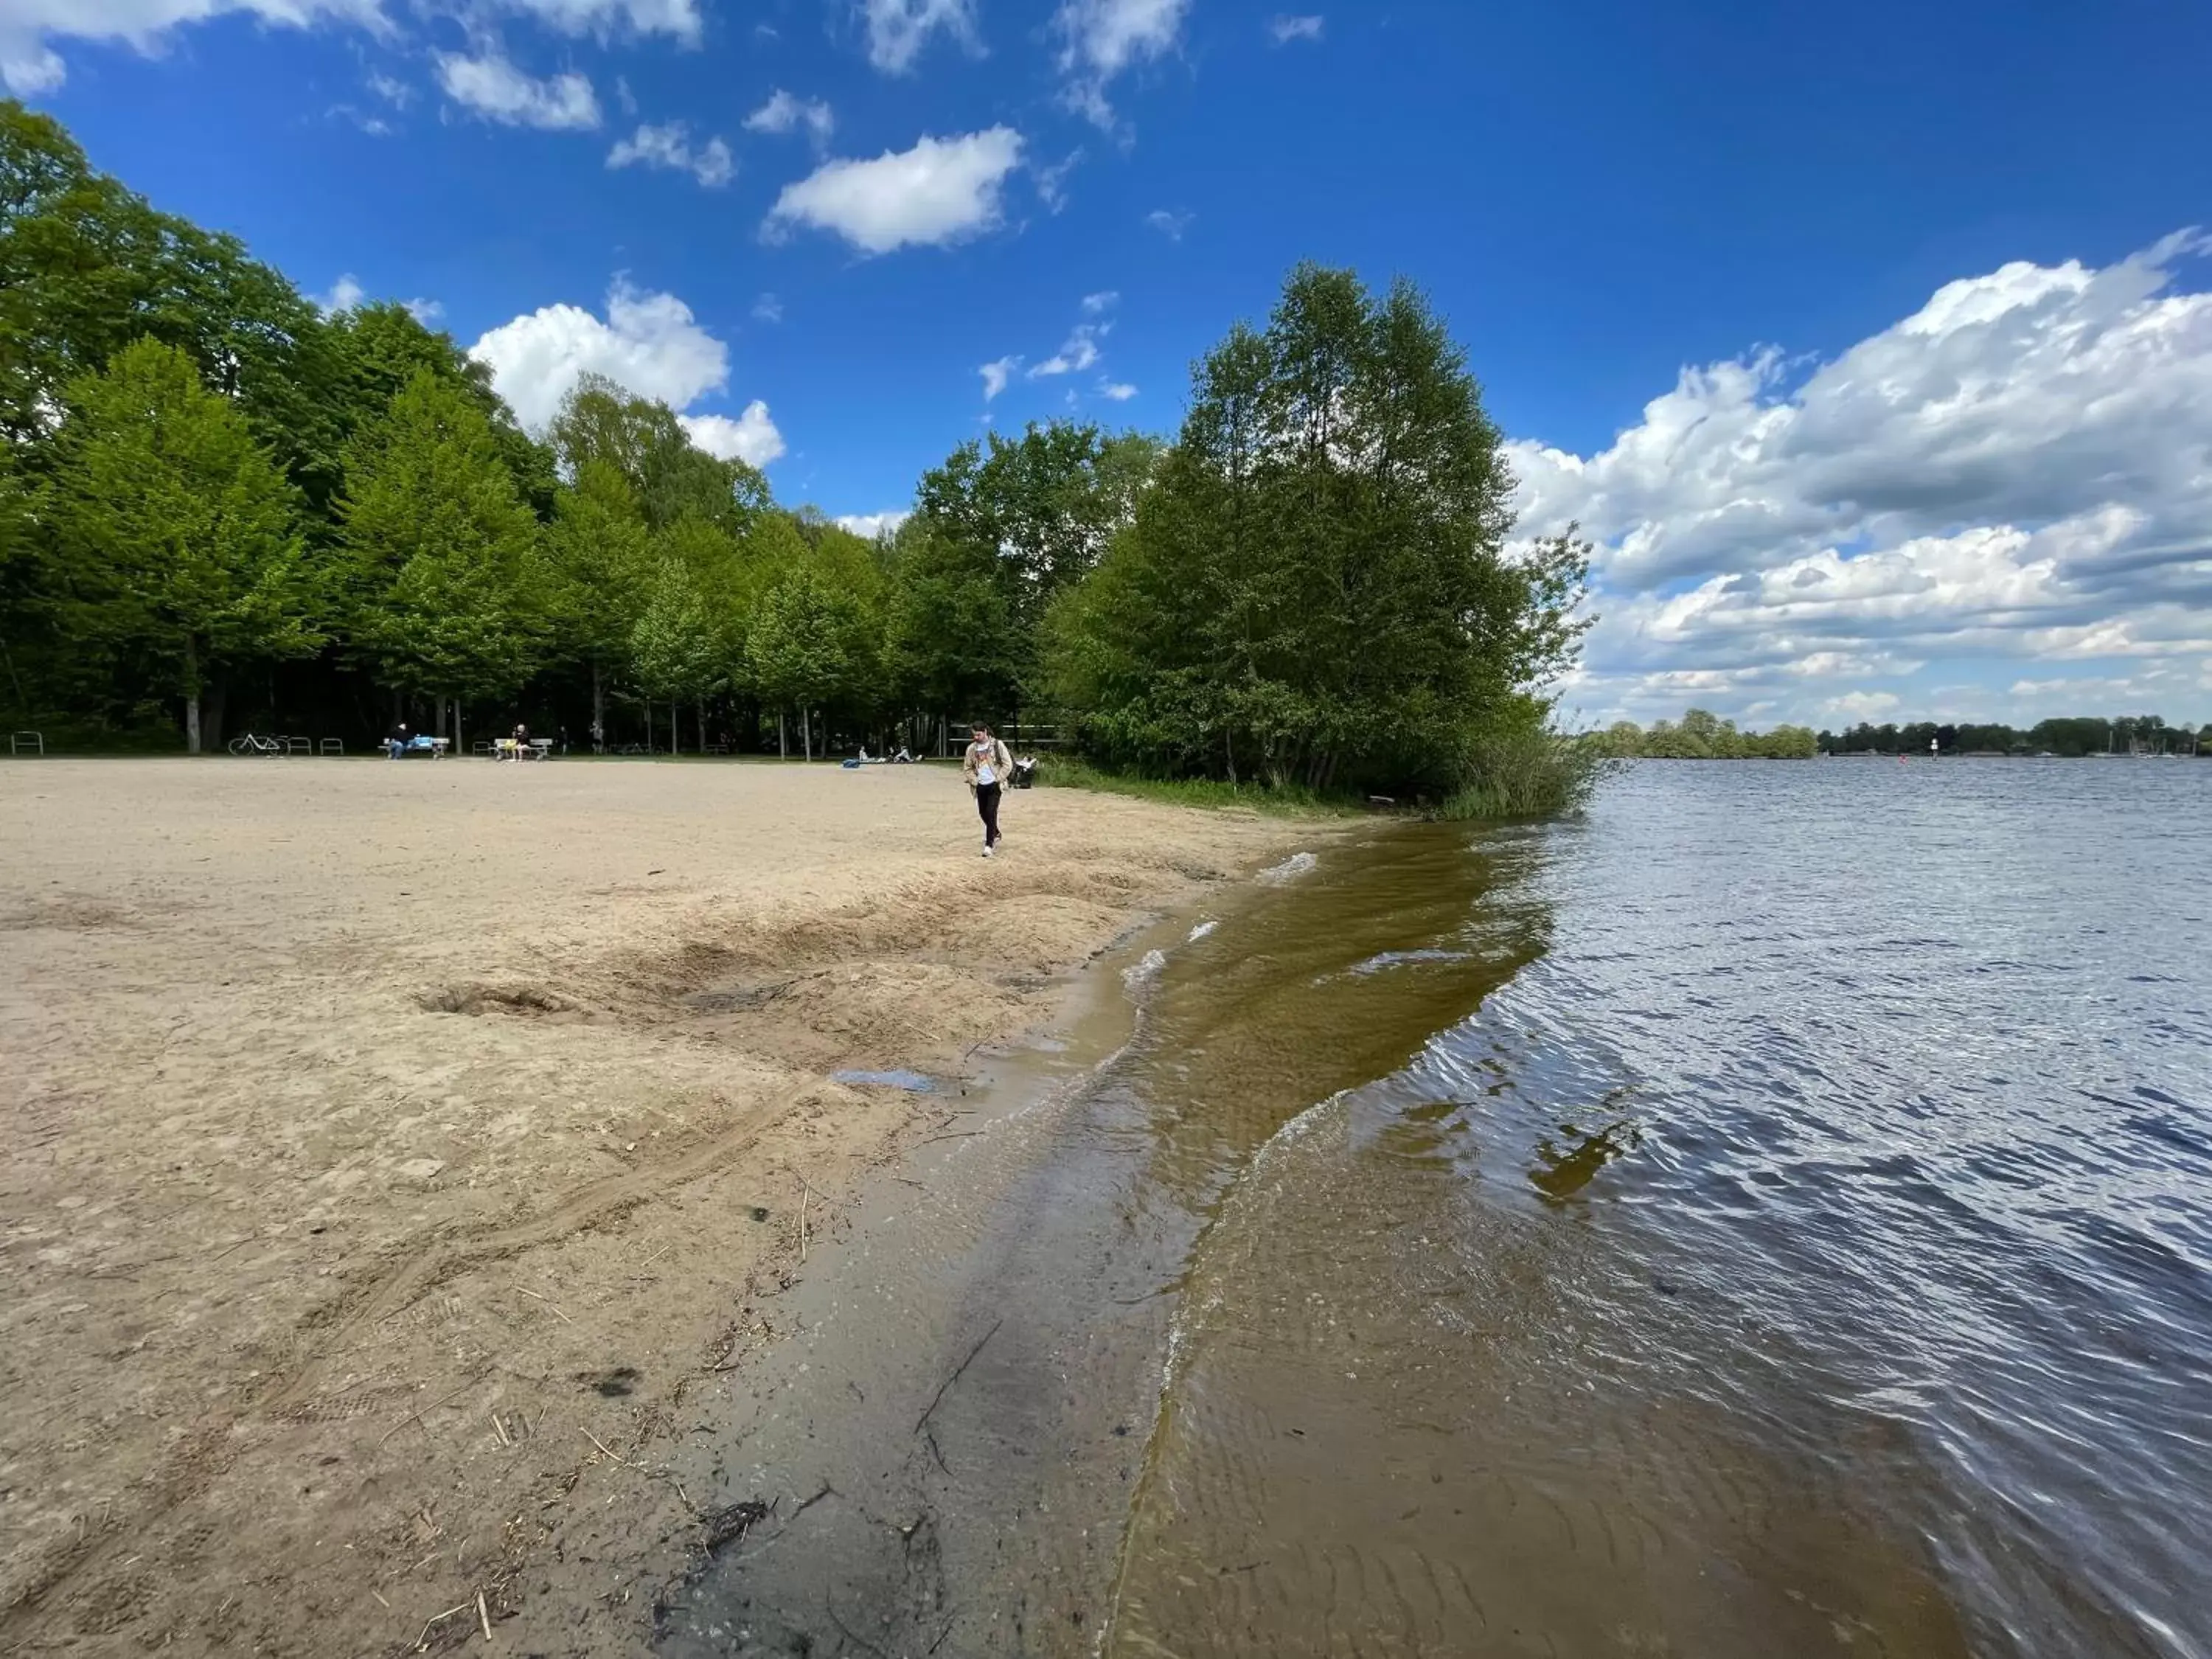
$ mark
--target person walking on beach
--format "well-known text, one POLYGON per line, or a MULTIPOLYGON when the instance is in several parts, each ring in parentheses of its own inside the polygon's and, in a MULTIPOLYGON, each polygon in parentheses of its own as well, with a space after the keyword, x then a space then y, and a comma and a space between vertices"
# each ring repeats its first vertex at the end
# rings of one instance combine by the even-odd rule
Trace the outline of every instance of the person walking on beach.
POLYGON ((992 857, 995 847, 1002 838, 997 823, 1003 786, 1011 775, 1012 759, 1005 744, 994 738, 988 724, 977 723, 972 729, 972 739, 963 756, 963 776, 972 790, 984 828, 983 857, 992 857))

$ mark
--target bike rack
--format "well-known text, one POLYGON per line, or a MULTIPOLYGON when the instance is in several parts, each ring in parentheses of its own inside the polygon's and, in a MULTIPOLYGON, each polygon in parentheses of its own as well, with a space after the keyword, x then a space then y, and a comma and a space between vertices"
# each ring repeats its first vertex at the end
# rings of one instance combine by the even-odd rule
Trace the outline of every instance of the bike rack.
POLYGON ((343 740, 336 738, 325 738, 320 740, 319 753, 325 757, 332 756, 343 757, 345 751, 343 740))
POLYGON ((32 731, 12 732, 9 738, 9 753, 12 757, 27 750, 42 757, 46 752, 42 733, 32 731))
POLYGON ((312 756, 315 751, 314 741, 306 737, 289 737, 283 739, 287 754, 305 754, 312 756))

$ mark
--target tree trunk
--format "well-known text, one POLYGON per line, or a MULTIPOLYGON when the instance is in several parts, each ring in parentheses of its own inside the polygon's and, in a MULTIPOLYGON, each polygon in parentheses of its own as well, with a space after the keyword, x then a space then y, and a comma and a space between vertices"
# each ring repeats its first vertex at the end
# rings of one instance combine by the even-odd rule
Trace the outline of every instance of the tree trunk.
POLYGON ((462 708, 461 701, 457 696, 453 701, 453 752, 456 757, 465 757, 467 752, 464 737, 462 708))
POLYGON ((653 727, 652 706, 648 697, 643 703, 646 727, 645 747, 646 751, 649 756, 654 752, 653 734, 653 727))
POLYGON ((787 711, 780 706, 778 715, 779 759, 787 759, 787 711))
POLYGON ((678 703, 672 698, 670 727, 671 750, 672 757, 680 752, 680 712, 678 703))
POLYGON ((198 755, 202 752, 201 701, 202 689, 199 672, 198 642, 195 635, 187 633, 185 639, 185 717, 188 754, 198 755))
POLYGON ((592 663, 592 732, 594 752, 600 752, 604 745, 605 723, 605 701, 603 668, 596 656, 592 663))
POLYGON ((703 756, 707 750, 707 724, 705 703, 702 696, 698 701, 696 706, 698 745, 697 751, 703 756))
POLYGON ((811 705, 802 702, 801 708, 802 733, 804 758, 811 763, 811 705))

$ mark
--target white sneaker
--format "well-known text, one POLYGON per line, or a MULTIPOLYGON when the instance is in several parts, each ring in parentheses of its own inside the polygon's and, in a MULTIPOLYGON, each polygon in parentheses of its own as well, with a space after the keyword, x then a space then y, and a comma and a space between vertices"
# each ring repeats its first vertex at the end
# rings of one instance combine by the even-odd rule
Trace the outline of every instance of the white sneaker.
POLYGON ((987 859, 994 857, 994 848, 988 845, 982 850, 981 856, 987 859))

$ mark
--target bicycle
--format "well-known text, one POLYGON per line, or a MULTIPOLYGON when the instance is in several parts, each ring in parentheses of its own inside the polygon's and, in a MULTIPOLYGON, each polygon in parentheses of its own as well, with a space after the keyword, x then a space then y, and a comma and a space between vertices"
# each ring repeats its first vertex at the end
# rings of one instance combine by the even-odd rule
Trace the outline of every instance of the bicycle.
POLYGON ((262 737, 247 732, 231 740, 228 746, 229 753, 234 756, 258 754, 268 755, 281 755, 286 752, 286 743, 282 738, 262 737))

